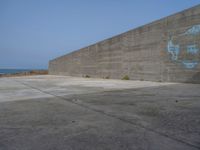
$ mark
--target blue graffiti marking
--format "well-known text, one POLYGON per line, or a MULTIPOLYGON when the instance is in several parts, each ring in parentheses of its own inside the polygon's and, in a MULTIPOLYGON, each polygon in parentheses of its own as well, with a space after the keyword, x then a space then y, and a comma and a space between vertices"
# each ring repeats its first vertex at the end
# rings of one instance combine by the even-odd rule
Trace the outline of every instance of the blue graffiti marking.
POLYGON ((196 67, 198 64, 198 62, 196 61, 189 61, 185 60, 187 61, 182 61, 183 65, 188 69, 192 69, 196 67))
POLYGON ((200 25, 195 25, 191 28, 189 29, 184 33, 187 35, 196 35, 200 33, 200 25))
POLYGON ((188 69, 192 69, 196 67, 200 62, 199 56, 200 52, 200 49, 199 44, 197 44, 197 40, 199 40, 200 32, 200 23, 199 25, 195 25, 185 31, 180 34, 172 36, 170 34, 170 37, 167 44, 167 50, 170 55, 172 61, 179 63, 181 63, 184 67, 188 69), (187 54, 191 54, 189 55, 183 55, 185 54, 180 51, 184 51, 185 53, 185 49, 187 54), (184 37, 184 41, 183 39, 184 37), (195 42, 196 44, 194 44, 195 42))
POLYGON ((197 45, 193 44, 195 45, 188 45, 187 48, 187 53, 192 54, 193 54, 193 55, 198 53, 199 49, 198 50, 197 45))
POLYGON ((168 42, 168 52, 172 55, 171 59, 172 57, 172 60, 177 60, 178 58, 178 57, 180 50, 179 45, 174 45, 172 40, 170 39, 168 42))

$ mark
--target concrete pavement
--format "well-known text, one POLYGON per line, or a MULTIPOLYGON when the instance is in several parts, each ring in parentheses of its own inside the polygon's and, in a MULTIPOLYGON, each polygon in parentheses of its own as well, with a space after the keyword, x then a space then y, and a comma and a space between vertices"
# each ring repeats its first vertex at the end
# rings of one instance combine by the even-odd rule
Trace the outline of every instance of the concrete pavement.
POLYGON ((131 81, 77 78, 61 76, 54 76, 46 75, 44 76, 37 76, 6 78, 0 78, 0 150, 64 150, 95 149, 99 150, 106 149, 155 150, 184 150, 196 150, 200 148, 200 85, 196 84, 165 83, 141 81, 131 81))

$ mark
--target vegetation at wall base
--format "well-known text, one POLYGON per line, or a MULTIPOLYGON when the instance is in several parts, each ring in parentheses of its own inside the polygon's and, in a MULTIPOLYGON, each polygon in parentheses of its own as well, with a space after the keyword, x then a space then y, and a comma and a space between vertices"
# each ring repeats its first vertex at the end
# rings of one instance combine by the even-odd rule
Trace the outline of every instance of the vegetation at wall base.
POLYGON ((124 80, 130 80, 129 76, 127 75, 126 75, 121 79, 124 80))

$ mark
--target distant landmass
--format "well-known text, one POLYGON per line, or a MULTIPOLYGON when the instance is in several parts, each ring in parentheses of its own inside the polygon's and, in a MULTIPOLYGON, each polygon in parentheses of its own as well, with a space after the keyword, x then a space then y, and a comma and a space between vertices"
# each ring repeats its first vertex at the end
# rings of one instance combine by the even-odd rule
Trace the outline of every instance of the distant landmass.
POLYGON ((6 77, 19 76, 34 75, 41 75, 48 74, 48 71, 43 69, 36 69, 38 70, 32 69, 0 69, 0 77, 6 77))
POLYGON ((20 73, 30 71, 33 69, 0 69, 0 74, 13 74, 20 73))

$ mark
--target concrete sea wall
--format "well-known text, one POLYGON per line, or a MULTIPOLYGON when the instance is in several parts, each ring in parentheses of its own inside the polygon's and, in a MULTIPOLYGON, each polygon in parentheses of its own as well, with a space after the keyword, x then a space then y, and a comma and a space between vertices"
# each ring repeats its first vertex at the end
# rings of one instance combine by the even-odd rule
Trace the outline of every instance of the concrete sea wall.
POLYGON ((50 61, 49 64, 49 74, 77 76, 87 76, 102 78, 111 78, 120 79, 127 75, 133 80, 165 81, 172 82, 183 82, 200 83, 200 5, 194 7, 181 12, 159 20, 135 29, 111 38, 73 52, 50 61))

